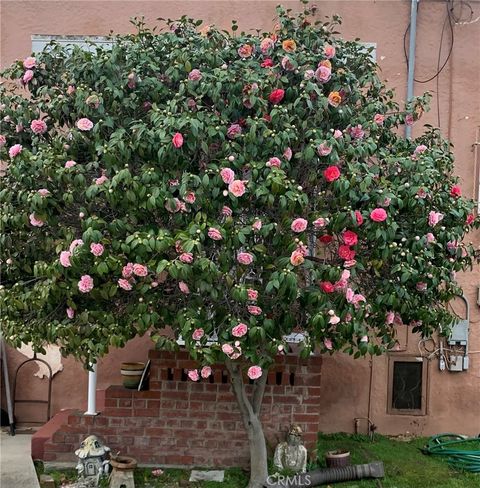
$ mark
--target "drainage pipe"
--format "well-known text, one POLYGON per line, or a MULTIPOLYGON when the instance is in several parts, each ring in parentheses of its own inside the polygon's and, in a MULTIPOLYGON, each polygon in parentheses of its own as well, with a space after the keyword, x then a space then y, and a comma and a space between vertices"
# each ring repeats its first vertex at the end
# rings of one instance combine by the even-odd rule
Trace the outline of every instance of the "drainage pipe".
POLYGON ((97 373, 97 363, 91 364, 91 369, 88 373, 88 397, 87 410, 84 415, 97 415, 96 406, 96 395, 97 373))
POLYGON ((299 474, 291 476, 279 477, 279 479, 272 483, 268 482, 265 486, 267 488, 295 488, 312 487, 330 483, 340 482, 368 478, 383 478, 385 474, 383 462, 373 462, 368 464, 354 465, 338 468, 332 468, 317 470, 306 473, 299 474))
MULTIPOLYGON (((417 25, 418 0, 411 0, 410 26, 409 47, 408 69, 407 82, 407 103, 413 99, 414 88, 415 66, 416 35, 417 25)), ((411 125, 406 125, 405 132, 405 136, 407 139, 411 139, 412 129, 411 125)))

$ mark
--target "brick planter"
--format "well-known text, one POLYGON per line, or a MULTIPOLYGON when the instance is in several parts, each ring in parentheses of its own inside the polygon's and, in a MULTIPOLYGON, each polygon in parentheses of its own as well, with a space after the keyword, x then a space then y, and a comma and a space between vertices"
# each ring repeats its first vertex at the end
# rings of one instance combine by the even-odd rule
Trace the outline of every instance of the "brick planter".
MULTIPOLYGON (((37 449, 37 456, 46 461, 71 461, 75 459, 73 452, 86 435, 95 434, 102 438, 114 453, 120 451, 122 455, 133 456, 139 463, 148 464, 232 467, 248 465, 248 442, 232 391, 228 374, 222 365, 214 366, 214 373, 210 379, 195 383, 187 379, 186 371, 197 366, 185 352, 171 353, 160 351, 151 351, 149 355, 152 362, 151 369, 150 390, 140 392, 126 389, 120 386, 110 386, 105 393, 105 407, 102 413, 95 417, 84 416, 79 412, 68 415, 67 421, 57 428, 48 441, 44 443, 42 452, 37 449)), ((314 449, 319 420, 319 406, 321 371, 321 357, 313 356, 306 360, 293 356, 280 356, 269 374, 261 415, 268 444, 273 448, 278 441, 282 439, 290 424, 297 423, 303 428, 306 447, 314 449)))

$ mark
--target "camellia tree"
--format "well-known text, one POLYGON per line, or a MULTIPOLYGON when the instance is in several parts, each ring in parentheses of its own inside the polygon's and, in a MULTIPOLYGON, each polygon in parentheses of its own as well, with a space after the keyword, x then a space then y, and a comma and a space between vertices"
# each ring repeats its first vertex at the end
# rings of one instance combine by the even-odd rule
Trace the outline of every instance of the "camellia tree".
POLYGON ((452 172, 453 158, 449 146, 432 127, 414 142, 397 135, 399 126, 419 120, 428 97, 417 98, 401 111, 379 77, 369 47, 335 37, 336 17, 329 23, 316 22, 309 7, 296 16, 279 7, 278 24, 273 33, 254 35, 223 31, 186 18, 166 22, 169 28, 157 34, 138 21, 136 34, 112 37, 110 49, 93 46, 90 51, 50 44, 40 55, 17 62, 3 72, 1 137, 2 181, 1 191, 2 331, 11 344, 31 343, 38 352, 48 343, 58 344, 65 355, 73 355, 88 365, 113 347, 121 347, 135 335, 150 332, 161 347, 175 347, 178 337, 200 367, 187 374, 195 382, 211 375, 211 364, 224 360, 230 373, 233 389, 248 434, 251 456, 251 488, 263 486, 267 476, 267 453, 259 414, 269 366, 289 348, 285 337, 293 331, 303 331, 302 354, 342 350, 352 355, 378 354, 394 345, 396 326, 409 326, 427 336, 454 321, 444 305, 461 293, 454 274, 473 265, 474 249, 462 242, 465 234, 480 224, 472 214, 473 202, 463 198, 452 172), (243 373, 255 382, 252 397, 246 394, 243 373))

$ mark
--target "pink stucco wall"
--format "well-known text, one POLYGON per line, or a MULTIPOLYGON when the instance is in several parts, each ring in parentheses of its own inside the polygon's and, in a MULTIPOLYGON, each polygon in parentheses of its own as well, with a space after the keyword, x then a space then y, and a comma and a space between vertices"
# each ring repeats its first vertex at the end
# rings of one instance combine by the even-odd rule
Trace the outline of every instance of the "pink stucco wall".
MULTIPOLYGON (((339 354, 325 357, 323 365, 320 431, 353 431, 353 417, 369 416, 381 432, 430 434, 442 431, 454 431, 478 435, 480 427, 480 315, 476 300, 477 288, 480 284, 480 271, 477 266, 472 272, 462 277, 465 293, 471 304, 470 350, 478 352, 470 354, 470 370, 460 373, 439 372, 437 360, 429 364, 428 411, 426 416, 387 415, 387 357, 354 361, 339 354), (370 368, 373 363, 373 369, 370 389, 370 368)), ((241 1, 202 0, 182 1, 107 1, 103 0, 37 1, 3 0, 0 4, 1 28, 1 65, 5 66, 16 58, 22 58, 31 52, 31 34, 84 35, 105 35, 111 30, 118 32, 131 32, 130 17, 144 15, 149 24, 159 17, 173 18, 186 14, 228 29, 232 18, 238 19, 241 29, 270 29, 274 23, 274 9, 279 0, 241 1)), ((456 159, 456 172, 460 176, 464 193, 468 196, 476 196, 478 184, 474 177, 480 163, 473 144, 479 140, 480 114, 479 80, 480 68, 480 23, 454 25, 455 42, 449 62, 439 78, 438 89, 435 81, 415 85, 415 94, 428 90, 433 93, 432 110, 421 121, 437 125, 437 103, 438 99, 442 132, 454 142, 456 159)), ((384 1, 364 0, 338 1, 317 1, 320 17, 337 13, 344 17, 340 31, 345 38, 377 43, 377 57, 382 77, 388 80, 389 86, 396 89, 398 100, 404 100, 406 93, 406 67, 403 50, 403 35, 409 22, 410 2, 406 0, 384 1)), ((438 47, 446 11, 445 2, 422 0, 419 10, 417 44, 417 79, 428 79, 436 71, 438 47)), ((64 361, 65 369, 55 377, 53 387, 53 409, 85 406, 87 375, 77 363, 70 359, 64 361)), ((113 352, 99 364, 99 388, 120 382, 119 363, 125 360, 144 360, 150 347, 149 337, 135 339, 124 349, 113 352)), ((417 354, 418 337, 411 336, 407 353, 417 354)), ((472 1, 473 18, 480 16, 480 4, 472 1)), ((10 351, 9 356, 13 366, 19 359, 18 352, 10 351)), ((286 1, 284 5, 298 9, 299 2, 286 1)), ((480 245, 480 237, 477 232, 470 240, 480 245)), ((449 41, 447 32, 442 59, 446 54, 449 41)), ((422 127, 414 127, 414 134, 420 132, 422 127)), ((27 386, 28 391, 34 388, 33 383, 27 386)), ((464 11, 462 21, 468 21, 464 11)))

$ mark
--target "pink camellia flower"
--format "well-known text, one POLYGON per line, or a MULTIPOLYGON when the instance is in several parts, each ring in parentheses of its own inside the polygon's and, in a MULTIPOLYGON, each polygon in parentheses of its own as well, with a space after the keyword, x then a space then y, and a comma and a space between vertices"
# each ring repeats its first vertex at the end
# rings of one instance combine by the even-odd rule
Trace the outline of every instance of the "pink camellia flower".
POLYGON ((356 245, 358 242, 358 237, 356 233, 352 231, 348 230, 344 232, 343 231, 342 237, 343 241, 346 245, 351 246, 356 245))
POLYGON ((233 194, 236 197, 240 197, 245 194, 246 188, 244 182, 241 180, 235 180, 230 183, 228 188, 229 192, 233 194))
POLYGON ((153 469, 151 472, 152 476, 157 477, 163 476, 164 472, 163 470, 158 468, 159 469, 153 469))
POLYGON ((291 60, 288 56, 284 56, 281 61, 281 65, 284 70, 288 71, 292 71, 295 69, 295 65, 293 64, 291 60))
POLYGON ((427 196, 427 191, 425 189, 421 188, 417 191, 417 196, 422 199, 425 199, 427 196))
POLYGON ((412 126, 414 122, 414 118, 412 114, 407 114, 405 117, 405 124, 408 126, 412 126))
POLYGON ((427 146, 422 144, 422 145, 417 146, 414 151, 414 155, 416 156, 416 155, 424 153, 428 148, 427 146))
POLYGON ((356 210, 355 210, 354 214, 355 216, 356 222, 358 226, 362 225, 364 220, 362 215, 360 211, 356 210))
POLYGON ((75 315, 75 310, 73 308, 69 307, 66 310, 67 317, 70 319, 73 319, 75 315))
POLYGON ((1 134, 0 135, 0 147, 2 147, 6 145, 6 141, 7 141, 5 136, 1 134))
POLYGON ((267 167, 278 167, 278 169, 281 165, 281 162, 279 158, 275 157, 273 157, 269 159, 269 160, 266 164, 267 167))
POLYGON ((222 352, 228 356, 231 356, 234 352, 234 351, 233 347, 229 344, 223 344, 222 347, 222 352))
POLYGON ((334 57, 336 52, 336 50, 334 46, 328 44, 324 46, 324 53, 328 60, 334 57))
POLYGON ((128 278, 132 277, 133 273, 133 263, 128 263, 127 265, 122 268, 122 275, 124 278, 128 278))
POLYGON ((460 197, 461 195, 461 190, 460 186, 456 185, 453 185, 450 191, 450 195, 453 197, 460 197))
POLYGON ((257 232, 261 230, 262 226, 262 221, 260 219, 256 219, 252 225, 252 229, 257 232))
POLYGON ((26 69, 30 69, 35 68, 36 64, 36 58, 34 57, 28 57, 24 59, 23 63, 23 67, 26 69))
POLYGON ((188 75, 188 79, 192 81, 200 81, 202 78, 202 74, 200 70, 198 69, 192 69, 188 75))
POLYGON ((428 224, 433 227, 434 226, 440 222, 443 218, 444 216, 442 213, 433 211, 430 211, 429 213, 428 220, 428 224))
POLYGON ((334 134, 333 132, 333 137, 336 139, 338 139, 342 137, 343 136, 343 132, 341 130, 335 129, 334 134))
POLYGON ((247 375, 250 379, 254 380, 260 378, 262 375, 263 374, 262 369, 260 366, 252 366, 248 369, 247 374, 247 375))
POLYGON ((386 220, 388 216, 386 211, 382 208, 377 208, 373 210, 372 210, 370 214, 370 219, 376 222, 382 222, 386 220))
POLYGON ((148 270, 147 266, 140 264, 137 263, 133 265, 133 274, 140 277, 144 277, 148 275, 148 270))
POLYGON ((70 168, 74 167, 77 163, 75 161, 71 160, 70 160, 66 162, 64 166, 66 168, 70 168))
POLYGON ((354 304, 355 308, 359 308, 360 301, 361 302, 366 302, 366 300, 364 296, 360 294, 356 294, 353 296, 352 303, 354 304))
POLYGON ((71 253, 68 251, 62 251, 60 254, 59 260, 62 266, 65 267, 71 267, 71 261, 70 263, 71 253))
POLYGON ((245 252, 240 252, 237 256, 237 261, 241 264, 246 265, 250 265, 253 261, 254 257, 251 253, 245 252))
POLYGON ((331 70, 329 67, 325 66, 319 66, 315 72, 315 78, 321 83, 325 83, 329 81, 331 77, 331 70))
POLYGON ((322 142, 317 148, 317 152, 319 155, 320 156, 326 156, 330 154, 332 150, 332 146, 331 148, 326 142, 322 142))
POLYGON ((193 261, 193 254, 191 253, 182 253, 179 257, 180 261, 187 264, 191 264, 193 261))
POLYGON ((331 339, 329 338, 325 338, 323 342, 326 349, 328 350, 332 350, 333 348, 333 344, 331 339))
POLYGON ((136 73, 132 72, 131 71, 127 77, 128 82, 127 83, 128 88, 133 89, 136 87, 137 78, 136 73))
POLYGON ((186 193, 184 197, 185 202, 192 204, 196 201, 196 197, 194 192, 190 191, 186 193))
POLYGON ((22 123, 20 123, 16 125, 15 129, 16 133, 20 133, 24 131, 24 127, 22 123))
POLYGON ((224 168, 220 171, 220 175, 224 183, 228 184, 232 183, 235 179, 235 175, 234 171, 230 168, 224 168))
POLYGON ((249 57, 252 55, 253 51, 253 46, 249 44, 245 44, 241 46, 237 51, 240 57, 244 59, 249 57))
POLYGON ((177 179, 173 179, 169 180, 169 186, 171 187, 178 186, 179 184, 179 180, 177 179))
POLYGON ((273 67, 274 64, 272 59, 271 58, 267 58, 261 63, 261 67, 264 68, 268 68, 273 67))
POLYGON ((365 132, 362 127, 362 125, 358 125, 354 127, 351 127, 349 130, 350 135, 355 139, 363 139, 365 132))
POLYGON ((41 227, 43 226, 45 222, 37 217, 36 217, 35 213, 31 213, 29 217, 30 223, 33 226, 37 227, 41 227))
POLYGON ((313 220, 313 225, 315 229, 319 229, 325 227, 327 222, 326 223, 326 219, 320 217, 314 221, 313 220))
POLYGON ((242 128, 241 127, 239 124, 231 124, 227 130, 227 137, 230 139, 234 139, 239 136, 240 136, 242 132, 242 128))
POLYGON ((286 92, 282 89, 276 89, 272 91, 269 96, 269 101, 273 104, 278 104, 283 100, 285 93, 286 92))
POLYGON ((369 339, 367 335, 365 335, 361 337, 360 342, 363 343, 368 343, 369 341, 369 339))
POLYGON ((395 313, 392 311, 388 311, 386 315, 385 322, 387 325, 390 325, 394 323, 395 317, 395 313))
POLYGON ((260 47, 262 54, 266 54, 268 51, 274 47, 274 41, 270 37, 266 37, 265 39, 264 37, 260 43, 260 47))
POLYGON ((312 79, 315 75, 315 71, 312 69, 307 69, 304 73, 304 78, 305 80, 309 80, 312 79))
POLYGON ((50 195, 50 191, 47 189, 41 188, 43 189, 40 189, 36 192, 42 197, 46 197, 50 195))
POLYGON ((355 294, 352 288, 347 288, 345 292, 345 297, 348 303, 352 303, 355 294))
POLYGON ((204 335, 204 329, 202 328, 196 328, 192 334, 192 339, 196 341, 197 341, 201 340, 204 335))
POLYGON ((188 285, 185 282, 181 281, 180 281, 178 285, 181 292, 185 294, 189 294, 190 292, 188 285))
POLYGON ((222 215, 227 216, 225 217, 230 217, 232 214, 233 213, 231 208, 227 206, 223 206, 222 211, 221 210, 222 215))
POLYGON ((26 70, 22 78, 22 82, 26 85, 27 84, 32 80, 34 76, 34 72, 33 71, 29 69, 30 70, 26 70))
POLYGON ((391 198, 387 197, 385 197, 381 204, 381 206, 386 207, 388 207, 389 206, 391 202, 391 198))
POLYGON ((337 325, 340 321, 340 318, 334 314, 329 319, 329 324, 333 325, 337 325))
POLYGON ((435 242, 436 239, 435 238, 434 234, 429 232, 430 233, 427 233, 425 237, 426 237, 427 243, 431 243, 435 242))
POLYGON ((95 179, 95 184, 99 186, 104 184, 104 183, 108 181, 108 177, 106 176, 104 172, 101 173, 103 174, 99 177, 95 179))
POLYGON ((123 289, 126 291, 130 291, 132 290, 132 286, 131 282, 125 279, 121 278, 119 279, 118 280, 118 285, 123 289))
POLYGON ((195 370, 189 370, 188 373, 188 378, 192 381, 197 382, 195 381, 199 381, 200 377, 198 372, 195 368, 195 370))
POLYGON ((335 290, 335 288, 333 284, 329 281, 322 281, 324 282, 320 282, 320 287, 322 290, 324 292, 329 294, 334 292, 335 290))
POLYGON ((286 160, 289 161, 291 160, 293 153, 292 154, 292 149, 289 147, 287 147, 284 152, 283 155, 286 160))
POLYGON ((327 235, 321 235, 323 236, 319 237, 319 241, 323 244, 327 245, 331 243, 333 241, 333 237, 331 235, 325 234, 327 235))
POLYGON ((31 122, 30 127, 33 133, 38 134, 42 134, 46 132, 47 130, 47 125, 44 121, 40 119, 36 119, 31 122))
POLYGON ((66 92, 68 96, 69 95, 73 94, 76 90, 75 86, 73 85, 68 85, 66 92))
POLYGON ((90 131, 93 127, 94 125, 92 121, 87 118, 80 118, 76 123, 77 128, 82 131, 90 131))
POLYGON ((205 379, 211 376, 212 372, 212 370, 210 366, 203 366, 201 370, 201 377, 205 379))
POLYGON ((211 227, 210 227, 208 231, 208 236, 212 239, 218 241, 218 240, 222 240, 222 235, 218 229, 211 227))
POLYGON ((233 327, 232 331, 232 335, 235 337, 239 338, 242 337, 246 334, 248 330, 248 326, 247 325, 243 323, 239 323, 237 326, 233 327))
POLYGON ((294 232, 299 233, 304 232, 308 225, 308 221, 302 218, 297 218, 292 222, 291 226, 291 230, 294 232))
POLYGON ((98 243, 91 243, 90 246, 91 253, 95 256, 99 257, 100 256, 102 255, 104 251, 104 247, 102 244, 98 243))
POLYGON ((427 290, 427 283, 423 282, 418 282, 416 285, 417 292, 418 291, 423 292, 427 290))
POLYGON ((23 149, 23 146, 19 144, 16 144, 9 148, 9 157, 12 159, 21 153, 23 149))
POLYGON ((346 260, 344 263, 344 267, 346 268, 350 268, 355 266, 356 264, 356 260, 354 259, 350 259, 352 260, 346 260))
POLYGON ((76 248, 80 246, 83 246, 84 243, 82 239, 77 239, 73 240, 69 247, 69 251, 73 254, 76 248))
POLYGON ((341 259, 346 260, 350 260, 354 259, 356 252, 349 247, 348 245, 340 245, 338 250, 338 254, 341 259))
POLYGON ((385 118, 386 117, 382 114, 376 114, 374 117, 374 123, 380 126, 383 125, 385 118))
POLYGON ((258 297, 258 291, 250 288, 248 289, 247 290, 247 295, 249 300, 256 301, 258 297))
POLYGON ((183 135, 177 131, 172 138, 172 143, 175 148, 181 148, 184 142, 183 135))
POLYGON ((327 182, 332 182, 336 180, 341 176, 340 171, 337 166, 329 166, 324 170, 323 174, 327 182))
POLYGON ((256 316, 260 315, 262 313, 262 309, 260 307, 252 305, 248 305, 247 308, 248 312, 253 315, 256 316))
POLYGON ((78 283, 78 288, 81 293, 87 293, 91 291, 94 287, 94 282, 91 276, 87 275, 83 275, 78 283))
POLYGON ((297 249, 298 250, 293 251, 290 258, 290 261, 293 266, 298 266, 304 263, 305 259, 304 254, 302 251, 297 249))
POLYGON ((473 213, 471 213, 467 215, 466 221, 466 225, 470 225, 475 221, 475 217, 473 213))

